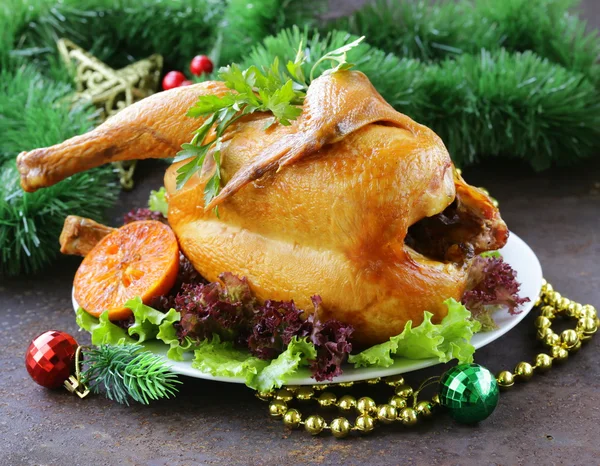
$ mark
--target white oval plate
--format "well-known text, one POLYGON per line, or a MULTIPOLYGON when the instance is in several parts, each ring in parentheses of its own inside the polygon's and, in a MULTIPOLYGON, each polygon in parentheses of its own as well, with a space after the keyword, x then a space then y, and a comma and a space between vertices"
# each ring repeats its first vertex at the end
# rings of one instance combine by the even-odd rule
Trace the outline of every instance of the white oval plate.
MULTIPOLYGON (((517 325, 531 310, 540 292, 542 284, 542 272, 540 263, 532 249, 521 239, 512 232, 507 243, 501 251, 504 260, 509 263, 517 273, 521 286, 520 296, 529 298, 529 302, 520 307, 522 312, 516 315, 510 315, 507 310, 500 310, 494 313, 493 317, 499 328, 493 331, 479 333, 474 335, 471 342, 476 349, 480 348, 496 340, 517 325)), ((395 375, 413 371, 439 364, 436 358, 418 360, 400 359, 396 360, 392 366, 385 368, 374 367, 356 369, 348 365, 341 376, 335 378, 333 382, 348 382, 395 375)), ((175 373, 192 377, 232 383, 244 383, 245 379, 241 377, 232 377, 214 376, 209 373, 205 373, 192 367, 192 354, 188 352, 186 360, 180 362, 171 360, 166 357, 168 346, 158 341, 143 343, 147 349, 158 355, 162 356, 175 373)), ((289 378, 287 385, 312 385, 319 384, 311 378, 308 369, 302 368, 294 375, 289 378)), ((73 305, 76 310, 78 306, 73 296, 73 305)))

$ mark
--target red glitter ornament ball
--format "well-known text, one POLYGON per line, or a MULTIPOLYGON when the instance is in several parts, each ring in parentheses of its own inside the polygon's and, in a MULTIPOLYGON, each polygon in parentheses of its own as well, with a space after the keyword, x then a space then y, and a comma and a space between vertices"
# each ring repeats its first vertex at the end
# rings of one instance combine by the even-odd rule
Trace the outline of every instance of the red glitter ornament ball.
POLYGON ((27 350, 25 359, 27 371, 35 382, 47 388, 56 388, 62 386, 64 382, 73 373, 75 361, 75 355, 78 345, 74 338, 70 335, 60 331, 52 330, 44 333, 33 339, 27 350))

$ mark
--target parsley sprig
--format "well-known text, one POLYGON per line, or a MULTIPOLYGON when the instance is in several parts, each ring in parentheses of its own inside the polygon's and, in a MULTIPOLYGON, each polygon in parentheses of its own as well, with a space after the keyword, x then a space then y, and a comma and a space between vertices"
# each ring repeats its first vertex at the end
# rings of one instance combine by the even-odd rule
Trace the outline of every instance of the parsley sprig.
POLYGON ((206 117, 205 121, 195 133, 190 143, 184 144, 175 161, 191 159, 187 163, 180 167, 177 173, 177 187, 181 187, 197 172, 201 170, 209 152, 214 161, 215 169, 204 190, 205 206, 218 194, 221 188, 221 155, 222 139, 226 130, 241 117, 256 112, 272 112, 273 118, 266 123, 265 130, 277 121, 281 124, 287 126, 301 114, 301 109, 308 87, 318 65, 325 61, 332 61, 335 66, 324 72, 329 73, 352 68, 353 64, 347 62, 347 52, 358 45, 365 38, 363 37, 326 54, 315 62, 307 79, 303 71, 306 55, 301 42, 294 60, 282 67, 277 57, 269 67, 260 67, 252 66, 245 70, 234 64, 219 69, 218 76, 231 91, 221 96, 203 95, 188 112, 188 117, 206 117), (208 142, 204 142, 213 128, 216 136, 208 142))

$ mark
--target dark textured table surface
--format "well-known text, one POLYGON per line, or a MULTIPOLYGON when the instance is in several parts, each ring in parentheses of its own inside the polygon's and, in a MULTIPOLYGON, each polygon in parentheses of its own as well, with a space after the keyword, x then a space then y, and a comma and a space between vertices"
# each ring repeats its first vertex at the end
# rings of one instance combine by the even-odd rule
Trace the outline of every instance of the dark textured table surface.
MULTIPOLYGON (((0 340, 3 344, 0 365, 0 465, 42 464, 63 465, 143 464, 364 464, 598 464, 600 460, 600 336, 584 347, 565 364, 501 396, 500 404, 492 416, 475 428, 457 425, 444 415, 410 429, 399 426, 378 429, 371 436, 340 441, 328 436, 314 438, 301 431, 287 432, 279 421, 269 419, 265 405, 243 386, 187 378, 177 399, 146 405, 122 406, 96 396, 81 401, 62 390, 48 392, 31 381, 23 365, 24 352, 32 336, 53 328, 73 333, 84 343, 85 336, 77 332, 70 300, 71 281, 79 260, 64 257, 43 275, 18 279, 0 279, 0 340)), ((466 170, 467 181, 485 186, 499 199, 503 215, 512 230, 528 242, 540 258, 545 276, 562 294, 581 302, 600 305, 600 163, 589 163, 575 168, 535 174, 525 167, 508 162, 466 170)), ((512 368, 518 361, 530 359, 541 349, 534 340, 533 313, 506 336, 478 351, 475 359, 493 371, 512 368)), ((138 172, 136 190, 122 195, 120 206, 112 212, 114 222, 132 206, 143 205, 150 189, 160 185, 164 164, 146 161, 138 172)), ((411 374, 408 382, 416 382, 441 371, 440 367, 411 374)), ((597 22, 599 6, 592 0, 586 3, 591 20, 597 22)))

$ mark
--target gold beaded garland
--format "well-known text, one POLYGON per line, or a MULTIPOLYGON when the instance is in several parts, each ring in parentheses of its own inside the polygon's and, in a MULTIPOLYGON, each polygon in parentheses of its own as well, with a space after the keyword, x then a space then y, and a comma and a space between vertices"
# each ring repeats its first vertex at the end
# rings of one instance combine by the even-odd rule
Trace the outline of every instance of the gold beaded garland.
POLYGON ((342 411, 349 411, 356 407, 357 402, 355 398, 349 395, 343 395, 338 402, 338 408, 342 411))
POLYGON ((269 406, 269 411, 271 416, 276 418, 280 418, 283 417, 287 410, 287 406, 285 402, 278 400, 272 400, 269 406))
POLYGON ((418 402, 415 409, 418 415, 425 418, 431 417, 432 413, 432 406, 430 402, 426 401, 422 401, 418 402))
POLYGON ((559 346, 553 346, 551 349, 551 355, 553 359, 560 362, 566 360, 568 357, 568 351, 563 348, 559 346))
POLYGON ((401 385, 404 385, 404 380, 403 376, 399 375, 394 376, 386 377, 384 380, 387 385, 394 387, 401 385))
POLYGON ((319 397, 317 401, 318 401, 319 405, 323 407, 328 407, 335 406, 337 399, 336 395, 334 393, 328 392, 323 392, 319 397))
POLYGON ((560 344, 560 336, 557 334, 551 331, 551 329, 546 329, 550 331, 545 337, 544 342, 546 345, 552 347, 560 344))
POLYGON ((504 389, 512 387, 514 384, 514 378, 513 374, 509 371, 501 371, 497 378, 497 381, 500 388, 504 389))
POLYGON ((574 346, 568 349, 569 353, 574 353, 580 350, 582 345, 581 341, 578 341, 574 346))
POLYGON ((306 419, 305 424, 305 430, 312 435, 317 435, 321 433, 326 425, 324 420, 321 416, 317 415, 311 415, 306 419))
POLYGON ((549 306, 543 306, 541 309, 540 316, 545 317, 549 319, 553 319, 555 316, 555 309, 549 306))
POLYGON ((275 393, 275 399, 282 401, 287 403, 293 399, 293 395, 291 391, 285 388, 282 388, 275 393))
POLYGON ((541 370, 547 370, 551 368, 552 366, 552 357, 544 353, 541 353, 536 356, 535 363, 535 367, 541 370))
POLYGON ((574 313, 571 313, 571 310, 569 306, 570 306, 571 302, 570 300, 564 297, 562 297, 556 301, 556 306, 560 309, 564 310, 565 314, 570 317, 574 317, 574 313))
MULTIPOLYGON (((423 386, 416 391, 405 383, 403 376, 397 375, 380 379, 371 379, 363 382, 370 385, 383 383, 395 389, 387 404, 378 405, 371 397, 362 397, 357 401, 352 395, 345 395, 339 398, 331 391, 322 391, 333 386, 325 384, 310 386, 288 386, 275 391, 256 393, 258 398, 269 402, 269 412, 272 417, 283 419, 285 426, 294 429, 303 425, 306 431, 313 435, 317 435, 327 429, 337 438, 347 437, 352 430, 364 434, 370 433, 376 427, 376 421, 385 424, 400 422, 408 427, 417 423, 419 419, 425 419, 431 416, 433 407, 440 405, 439 397, 436 393, 430 401, 422 400, 418 402, 418 395, 423 386), (293 402, 294 398, 301 401, 315 400, 321 408, 336 407, 343 412, 355 411, 359 414, 353 425, 346 417, 337 417, 328 425, 324 418, 319 415, 311 415, 303 423, 301 413, 295 409, 288 409, 288 403, 293 402)), ((537 330, 537 338, 549 347, 549 354, 541 353, 536 355, 533 364, 523 361, 516 365, 514 372, 502 371, 496 377, 499 387, 504 390, 514 386, 515 380, 528 381, 536 371, 545 371, 551 369, 554 363, 567 360, 569 354, 578 351, 584 342, 592 338, 600 325, 596 309, 590 305, 581 305, 570 300, 557 293, 550 284, 544 281, 537 305, 541 306, 539 315, 535 320, 534 324, 537 330), (554 320, 561 316, 577 320, 576 328, 565 330, 558 335, 551 328, 554 320)), ((334 385, 340 388, 351 388, 355 382, 346 382, 334 385)))
POLYGON ((375 414, 377 410, 377 406, 375 402, 372 398, 368 397, 361 397, 357 402, 356 407, 359 413, 364 414, 375 414))
POLYGON ((400 412, 400 416, 399 417, 401 418, 402 422, 405 426, 411 426, 417 423, 417 412, 412 408, 407 407, 407 408, 402 409, 400 412))
POLYGON ((580 311, 577 316, 581 318, 585 317, 593 319, 595 319, 598 317, 597 314, 597 310, 593 307, 589 305, 585 305, 587 306, 582 306, 580 311))
POLYGON ((592 335, 596 332, 598 328, 595 319, 588 317, 583 317, 578 320, 576 330, 581 332, 586 335, 592 335))
POLYGON ((550 319, 544 316, 538 316, 533 324, 539 329, 547 329, 551 327, 552 323, 550 319))
POLYGON ((397 395, 403 398, 408 398, 412 396, 413 394, 413 388, 407 385, 401 385, 396 387, 395 391, 396 395, 397 395))
POLYGON ((356 418, 355 425, 356 430, 363 434, 367 434, 373 431, 374 427, 374 419, 370 415, 366 414, 361 414, 356 418))
POLYGON ((571 329, 567 329, 569 330, 564 330, 561 334, 561 341, 563 346, 567 349, 573 348, 579 342, 579 338, 576 331, 571 329))
POLYGON ((531 365, 527 362, 521 362, 516 366, 514 375, 518 377, 519 380, 523 380, 524 381, 528 380, 532 377, 533 373, 533 369, 531 365))
POLYGON ((404 408, 407 407, 407 402, 406 398, 401 397, 397 395, 393 395, 389 400, 389 404, 399 410, 404 408))
POLYGON ((314 390, 310 387, 299 387, 296 392, 296 398, 299 400, 303 401, 307 401, 311 399, 314 394, 314 390))
POLYGON ((331 422, 330 429, 333 435, 337 438, 342 438, 346 437, 349 433, 351 429, 351 424, 346 418, 340 417, 336 418, 331 422))
POLYGON ((397 416, 397 411, 395 407, 389 404, 384 404, 377 407, 377 419, 383 423, 387 424, 391 423, 395 421, 397 416))
POLYGON ((301 415, 298 410, 294 409, 290 409, 283 415, 283 421, 286 426, 290 428, 295 429, 299 427, 301 420, 301 415))
POLYGON ((257 392, 256 395, 260 400, 264 401, 268 401, 272 398, 273 394, 273 392, 257 392))

